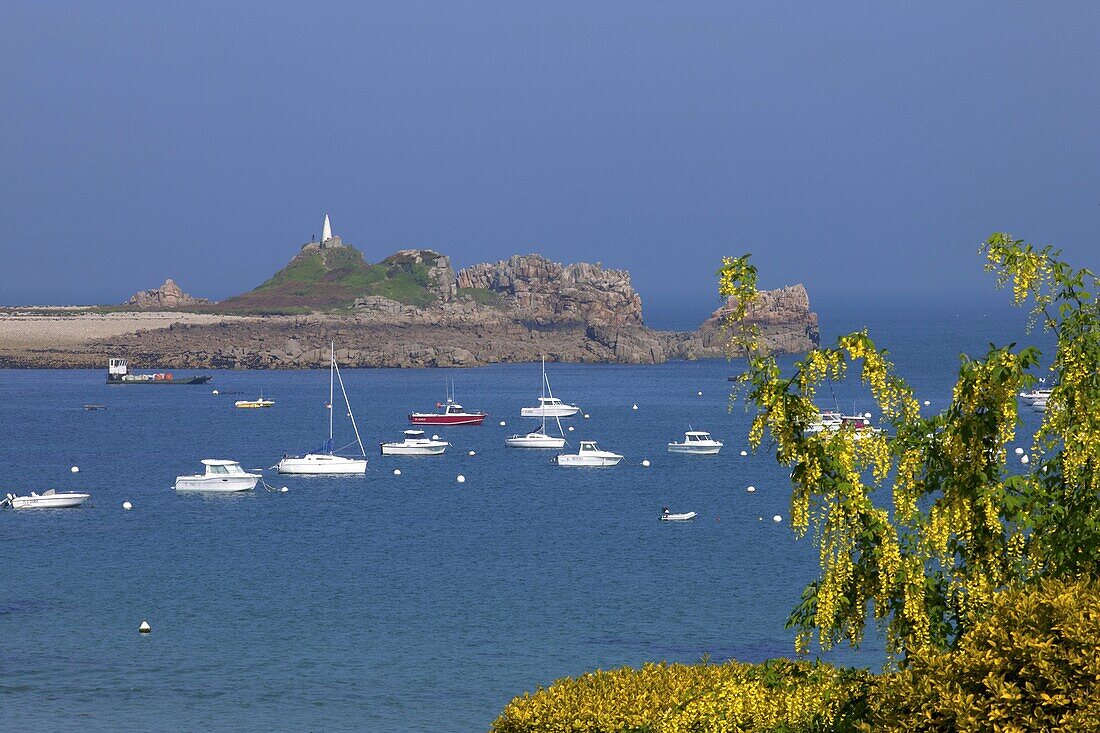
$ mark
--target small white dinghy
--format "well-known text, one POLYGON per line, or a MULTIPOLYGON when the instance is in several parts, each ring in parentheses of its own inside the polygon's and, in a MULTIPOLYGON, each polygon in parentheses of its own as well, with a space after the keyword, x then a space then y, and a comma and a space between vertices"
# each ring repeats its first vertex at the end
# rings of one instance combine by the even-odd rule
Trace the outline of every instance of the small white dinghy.
POLYGON ((381 455, 410 455, 414 456, 433 455, 442 455, 449 445, 447 441, 437 440, 426 438, 423 430, 410 429, 404 431, 405 439, 401 442, 380 443, 381 455))
POLYGON ((580 441, 578 453, 574 454, 560 454, 555 457, 556 465, 572 467, 607 467, 614 466, 623 460, 624 456, 611 452, 599 449, 595 441, 580 441))
POLYGON ((722 442, 712 439, 709 432, 688 430, 685 434, 684 442, 672 442, 668 444, 668 452, 701 455, 717 455, 723 446, 722 442))
POLYGON ((178 491, 196 491, 226 493, 253 490, 262 476, 244 471, 238 462, 230 460, 212 459, 202 459, 202 463, 205 467, 205 474, 177 476, 174 489, 178 491))
POLYGON ((13 509, 29 509, 68 508, 81 506, 90 498, 90 494, 73 492, 58 492, 52 488, 40 494, 33 492, 28 496, 19 496, 9 493, 0 504, 9 503, 13 509))
POLYGON ((664 507, 660 519, 663 521, 690 521, 695 519, 697 515, 695 512, 679 513, 670 513, 669 507, 664 507))

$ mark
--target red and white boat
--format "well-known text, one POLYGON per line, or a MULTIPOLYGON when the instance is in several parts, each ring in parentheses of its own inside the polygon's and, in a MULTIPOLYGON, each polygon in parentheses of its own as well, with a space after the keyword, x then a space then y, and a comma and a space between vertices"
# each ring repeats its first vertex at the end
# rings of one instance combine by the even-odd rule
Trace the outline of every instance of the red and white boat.
POLYGON ((413 424, 424 425, 481 425, 488 413, 480 412, 466 412, 464 408, 449 398, 446 403, 437 403, 436 408, 442 408, 442 412, 430 413, 424 413, 414 412, 409 415, 409 422, 413 424))

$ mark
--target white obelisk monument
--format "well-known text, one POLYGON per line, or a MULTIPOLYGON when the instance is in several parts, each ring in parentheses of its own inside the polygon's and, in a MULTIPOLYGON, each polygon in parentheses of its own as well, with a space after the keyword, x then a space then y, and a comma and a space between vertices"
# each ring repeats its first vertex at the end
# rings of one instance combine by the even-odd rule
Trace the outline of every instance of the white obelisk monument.
POLYGON ((325 216, 322 235, 321 242, 324 242, 332 238, 332 232, 329 217, 327 214, 325 216))

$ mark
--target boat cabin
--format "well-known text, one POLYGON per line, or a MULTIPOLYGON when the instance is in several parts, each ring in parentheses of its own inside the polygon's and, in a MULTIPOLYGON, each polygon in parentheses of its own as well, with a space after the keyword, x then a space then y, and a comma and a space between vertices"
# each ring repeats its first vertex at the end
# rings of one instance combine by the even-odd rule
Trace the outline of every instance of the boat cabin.
POLYGON ((685 443, 700 442, 710 442, 711 438, 709 433, 704 431, 690 431, 685 433, 685 443))
POLYGON ((425 434, 423 430, 410 429, 403 431, 405 436, 407 440, 412 439, 421 439, 425 434))
POLYGON ((586 452, 600 452, 595 441, 580 441, 578 453, 582 454, 586 452))
POLYGON ((548 407, 563 406, 562 402, 559 398, 553 397, 539 397, 538 399, 541 407, 548 407))
POLYGON ((870 428, 871 426, 870 420, 862 416, 843 416, 841 419, 841 427, 851 429, 860 430, 870 428))
POLYGON ((214 476, 245 475, 246 473, 241 467, 238 462, 226 460, 206 459, 201 461, 206 468, 206 476, 214 476))

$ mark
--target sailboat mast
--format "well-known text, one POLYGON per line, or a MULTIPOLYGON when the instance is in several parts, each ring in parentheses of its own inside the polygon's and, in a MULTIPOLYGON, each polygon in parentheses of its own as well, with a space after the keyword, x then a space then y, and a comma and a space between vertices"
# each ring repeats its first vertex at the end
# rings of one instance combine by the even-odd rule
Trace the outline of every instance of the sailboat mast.
POLYGON ((330 342, 330 395, 328 403, 329 429, 329 452, 331 453, 332 449, 333 429, 333 409, 334 385, 333 381, 334 377, 335 362, 334 353, 334 342, 330 342))
POLYGON ((541 360, 542 366, 542 398, 540 401, 542 417, 542 431, 545 435, 546 408, 546 404, 545 400, 546 394, 547 379, 545 369, 545 356, 543 355, 541 360))

